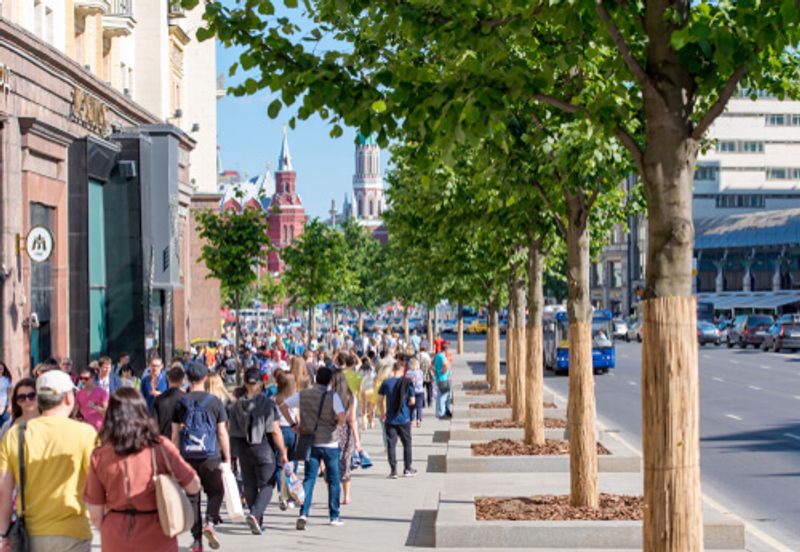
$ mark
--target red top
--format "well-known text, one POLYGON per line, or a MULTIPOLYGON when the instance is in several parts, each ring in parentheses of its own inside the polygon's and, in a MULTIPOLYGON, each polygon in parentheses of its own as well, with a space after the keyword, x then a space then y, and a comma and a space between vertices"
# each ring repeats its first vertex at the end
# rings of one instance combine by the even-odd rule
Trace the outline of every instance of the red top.
POLYGON ((446 344, 447 342, 448 341, 441 337, 437 337, 434 341, 434 349, 436 353, 440 353, 442 349, 442 345, 446 344))
MULTIPOLYGON (((105 505, 106 511, 135 509, 142 512, 157 511, 150 447, 127 457, 130 494, 126 494, 125 469, 125 458, 116 454, 111 445, 107 444, 93 450, 84 496, 85 502, 95 505, 105 505)), ((102 551, 115 552, 141 551, 154 552, 178 552, 177 539, 168 537, 162 532, 157 514, 138 514, 134 516, 134 524, 131 530, 131 514, 108 512, 101 528, 102 551)), ((184 460, 171 442, 162 436, 161 445, 177 480, 183 486, 189 484, 195 475, 193 468, 184 460)), ((170 473, 159 450, 155 450, 158 474, 170 473)))

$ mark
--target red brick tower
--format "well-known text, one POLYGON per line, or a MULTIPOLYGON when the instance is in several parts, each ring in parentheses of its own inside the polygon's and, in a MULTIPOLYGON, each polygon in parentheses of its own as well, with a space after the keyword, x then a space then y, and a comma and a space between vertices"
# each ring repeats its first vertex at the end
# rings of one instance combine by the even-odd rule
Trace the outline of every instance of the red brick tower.
POLYGON ((278 169, 275 174, 275 183, 276 191, 272 198, 268 215, 269 227, 269 235, 276 251, 270 253, 268 261, 268 269, 270 273, 283 272, 283 263, 279 255, 279 250, 290 244, 302 234, 307 218, 300 198, 297 194, 295 186, 296 176, 289 151, 286 128, 284 128, 284 137, 278 164, 278 169))

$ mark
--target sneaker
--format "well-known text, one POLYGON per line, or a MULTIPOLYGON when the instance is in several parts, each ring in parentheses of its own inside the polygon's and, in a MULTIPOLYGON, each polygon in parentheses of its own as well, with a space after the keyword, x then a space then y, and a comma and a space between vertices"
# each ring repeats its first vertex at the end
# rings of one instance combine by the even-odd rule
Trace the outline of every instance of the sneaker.
POLYGON ((285 500, 280 500, 279 505, 280 510, 282 511, 286 511, 289 507, 288 502, 284 501, 285 500))
POLYGON ((404 477, 415 477, 418 473, 416 469, 412 468, 408 468, 410 469, 405 470, 403 474, 404 477))
POLYGON ((203 534, 208 541, 209 547, 213 550, 219 549, 220 545, 220 542, 216 533, 215 529, 213 525, 209 523, 204 526, 203 530, 203 534))
POLYGON ((245 520, 251 531, 255 535, 261 535, 263 532, 261 526, 256 518, 252 514, 248 514, 250 515, 245 516, 245 520))
POLYGON ((330 519, 329 525, 336 527, 340 527, 344 525, 343 521, 342 521, 339 519, 332 519, 331 521, 330 519))
POLYGON ((289 500, 287 504, 287 506, 289 509, 293 509, 297 507, 296 503, 292 500, 289 500))
POLYGON ((203 552, 204 548, 203 549, 203 544, 201 539, 196 539, 198 540, 194 540, 190 548, 190 552, 203 552))
POLYGON ((296 524, 296 528, 298 531, 302 531, 306 529, 307 520, 306 516, 300 516, 297 520, 296 524))
POLYGON ((397 473, 395 471, 391 471, 388 477, 390 479, 397 479, 398 477, 397 473))

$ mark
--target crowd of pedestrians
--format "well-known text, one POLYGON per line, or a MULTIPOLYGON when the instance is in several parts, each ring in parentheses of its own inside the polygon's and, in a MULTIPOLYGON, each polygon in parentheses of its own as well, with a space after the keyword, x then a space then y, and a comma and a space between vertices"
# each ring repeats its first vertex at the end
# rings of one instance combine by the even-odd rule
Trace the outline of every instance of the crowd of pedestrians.
POLYGON ((102 551, 177 552, 177 538, 164 528, 154 477, 168 474, 185 493, 192 512, 192 552, 220 548, 219 527, 223 502, 233 494, 225 475, 229 469, 235 475, 245 512, 244 522, 255 536, 263 533, 265 515, 277 490, 279 509, 298 508, 296 530, 306 530, 316 484, 322 476, 327 487, 329 524, 342 526, 342 508, 354 501, 352 470, 371 467, 372 461, 362 446, 360 433, 380 428, 389 465, 389 478, 413 477, 412 428, 421 428, 425 407, 434 407, 438 418, 450 417, 451 358, 441 337, 431 344, 414 332, 407 342, 394 332, 360 333, 348 325, 309 339, 304 331, 291 326, 247 332, 240 337, 238 350, 224 337, 216 347, 182 352, 166 367, 159 356, 152 356, 139 374, 127 354, 120 354, 116 364, 106 355, 86 366, 74 367, 69 359, 51 359, 32 370, 30 376, 14 382, 10 370, 0 361, 0 536, 0 552, 8 551, 10 540, 22 532, 29 536, 31 552, 89 552, 92 539, 90 520, 100 532, 102 551), (403 471, 398 471, 396 452, 398 439, 403 447, 403 471), (206 494, 205 513, 201 509, 201 494, 206 494), (302 469, 302 485, 296 477, 302 469))

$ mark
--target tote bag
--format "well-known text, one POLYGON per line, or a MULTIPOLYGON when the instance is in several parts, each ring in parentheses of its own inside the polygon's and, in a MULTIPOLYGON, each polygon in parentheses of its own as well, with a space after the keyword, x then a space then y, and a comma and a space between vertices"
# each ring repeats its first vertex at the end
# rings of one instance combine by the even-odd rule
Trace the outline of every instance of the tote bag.
POLYGON ((188 496, 175 477, 169 461, 163 449, 159 446, 160 451, 169 472, 168 474, 159 474, 155 452, 155 448, 151 448, 151 456, 153 468, 153 479, 155 487, 156 498, 159 521, 164 534, 170 538, 175 537, 190 530, 195 520, 195 513, 188 496))

